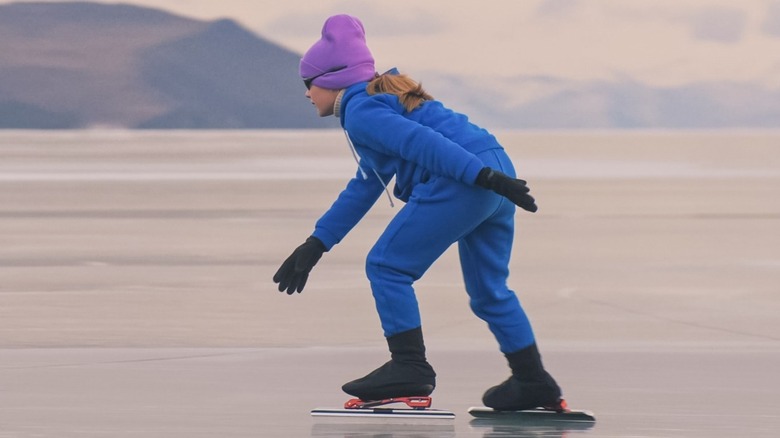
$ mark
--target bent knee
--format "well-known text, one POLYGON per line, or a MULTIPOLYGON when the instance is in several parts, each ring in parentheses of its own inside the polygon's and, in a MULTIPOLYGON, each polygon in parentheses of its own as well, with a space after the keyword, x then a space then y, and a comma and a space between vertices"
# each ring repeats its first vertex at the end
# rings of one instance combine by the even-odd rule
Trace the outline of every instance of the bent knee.
POLYGON ((473 311, 478 314, 486 313, 489 314, 500 314, 513 311, 520 307, 520 303, 515 293, 507 289, 503 289, 489 293, 472 295, 470 301, 470 306, 473 311))

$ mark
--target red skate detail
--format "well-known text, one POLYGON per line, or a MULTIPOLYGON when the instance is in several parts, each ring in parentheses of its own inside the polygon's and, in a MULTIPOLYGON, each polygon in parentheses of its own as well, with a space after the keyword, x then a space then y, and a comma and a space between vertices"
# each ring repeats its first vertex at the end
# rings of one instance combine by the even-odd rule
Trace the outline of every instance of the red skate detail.
POLYGON ((409 407, 415 409, 425 409, 430 407, 432 403, 431 397, 423 396, 417 396, 415 397, 401 397, 379 400, 365 401, 357 398, 348 400, 343 407, 346 409, 361 409, 372 408, 397 403, 404 403, 409 407))
POLYGON ((570 412, 567 402, 564 399, 560 398, 555 405, 542 407, 541 409, 545 410, 552 411, 559 413, 563 413, 570 412))

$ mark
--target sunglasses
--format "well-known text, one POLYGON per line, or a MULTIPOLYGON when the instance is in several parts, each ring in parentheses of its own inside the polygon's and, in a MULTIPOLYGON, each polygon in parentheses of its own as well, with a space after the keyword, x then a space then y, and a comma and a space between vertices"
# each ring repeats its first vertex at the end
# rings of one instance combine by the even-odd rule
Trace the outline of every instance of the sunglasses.
POLYGON ((346 66, 338 66, 340 67, 335 67, 317 75, 308 78, 304 78, 303 80, 305 87, 306 85, 307 90, 311 90, 312 82, 316 79, 324 75, 342 70, 346 69, 348 67, 346 66))

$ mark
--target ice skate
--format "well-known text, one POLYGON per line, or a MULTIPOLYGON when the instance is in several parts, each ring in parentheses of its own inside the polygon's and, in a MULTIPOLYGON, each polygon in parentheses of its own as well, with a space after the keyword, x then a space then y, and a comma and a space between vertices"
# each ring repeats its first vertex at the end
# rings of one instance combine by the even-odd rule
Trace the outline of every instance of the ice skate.
POLYGON ((426 359, 421 329, 417 328, 391 336, 387 340, 391 354, 391 360, 365 376, 347 383, 342 386, 343 391, 364 401, 382 400, 395 398, 417 396, 429 396, 435 388, 435 372, 426 359))
POLYGON ((561 391, 550 375, 545 372, 546 376, 542 379, 537 381, 524 381, 514 375, 502 383, 487 390, 483 397, 484 405, 497 410, 525 410, 539 407, 556 410, 561 401, 561 391))
POLYGON ((560 404, 561 396, 561 390, 550 374, 544 369, 535 343, 526 348, 506 355, 507 359, 512 370, 512 376, 502 383, 487 390, 482 398, 485 406, 498 410, 524 410, 538 408, 556 409, 560 404))
POLYGON ((362 378, 354 380, 343 385, 342 390, 346 393, 365 401, 376 400, 413 396, 429 396, 435 388, 435 373, 432 368, 427 362, 417 363, 407 363, 391 360, 362 378))

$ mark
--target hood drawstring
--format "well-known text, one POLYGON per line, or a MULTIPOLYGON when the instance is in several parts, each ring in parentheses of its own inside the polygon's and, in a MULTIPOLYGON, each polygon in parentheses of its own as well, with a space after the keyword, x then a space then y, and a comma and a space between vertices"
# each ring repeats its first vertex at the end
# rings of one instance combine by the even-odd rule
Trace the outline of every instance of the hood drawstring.
MULTIPOLYGON (((348 132, 344 130, 345 135, 352 154, 357 164, 363 179, 367 181, 368 176, 360 164, 360 158, 352 141, 350 137, 348 132)), ((375 168, 370 168, 379 180, 383 187, 386 193, 391 207, 394 207, 394 203, 391 195, 387 185, 383 180, 375 168)))

